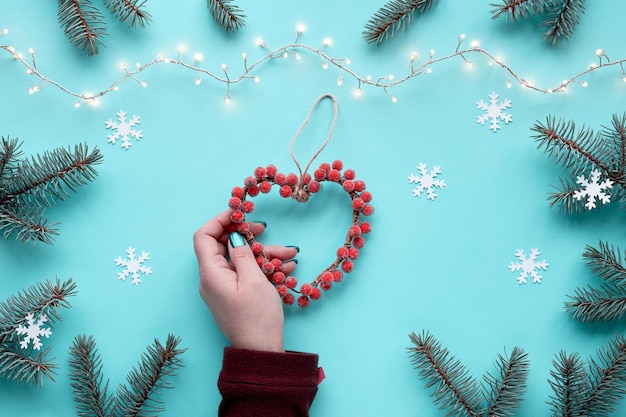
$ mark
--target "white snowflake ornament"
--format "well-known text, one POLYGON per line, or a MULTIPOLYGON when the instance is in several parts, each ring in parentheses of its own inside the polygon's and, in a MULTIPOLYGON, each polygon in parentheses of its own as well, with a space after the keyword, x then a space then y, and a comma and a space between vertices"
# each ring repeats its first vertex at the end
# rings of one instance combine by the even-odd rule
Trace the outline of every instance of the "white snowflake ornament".
POLYGON ((27 322, 28 326, 19 325, 15 330, 18 336, 27 335, 24 339, 19 342, 22 349, 27 349, 31 341, 33 349, 38 350, 43 346, 40 339, 41 336, 48 338, 51 334, 51 328, 42 328, 42 326, 48 319, 47 315, 42 314, 36 322, 33 313, 29 313, 25 318, 27 322))
POLYGON ((124 281, 129 275, 132 276, 132 284, 137 285, 142 282, 140 274, 147 276, 152 273, 152 268, 141 264, 150 259, 149 252, 143 252, 139 258, 135 258, 135 248, 129 247, 126 251, 127 259, 123 259, 120 255, 115 260, 116 265, 126 267, 123 271, 118 273, 118 279, 124 281))
POLYGON ((426 190, 427 194, 429 200, 434 200, 437 195, 434 191, 435 188, 442 189, 446 186, 445 181, 436 179, 434 178, 442 172, 440 166, 434 166, 430 173, 427 170, 427 164, 420 163, 417 168, 418 168, 420 175, 410 174, 408 178, 409 182, 410 183, 419 185, 413 190, 413 196, 418 197, 426 190))
POLYGON ((578 176, 576 182, 584 187, 581 189, 574 192, 573 197, 578 201, 587 196, 587 201, 584 206, 589 210, 596 208, 596 199, 604 204, 610 203, 610 194, 605 193, 605 190, 612 188, 614 182, 608 178, 601 182, 599 182, 601 174, 599 170, 595 169, 591 172, 590 178, 586 180, 585 175, 578 176))
POLYGON ((512 116, 504 112, 504 110, 511 107, 511 101, 505 98, 502 103, 498 103, 498 99, 499 95, 493 92, 489 96, 489 103, 485 103, 482 99, 477 102, 477 108, 485 111, 483 114, 477 117, 477 123, 483 125, 490 120, 490 129, 496 132, 500 127, 499 121, 501 120, 507 124, 512 121, 512 116))
POLYGON ((114 133, 108 135, 108 142, 114 144, 115 144, 117 140, 121 138, 121 146, 127 150, 132 144, 129 138, 135 138, 137 141, 143 137, 141 130, 135 130, 134 127, 140 123, 140 117, 133 115, 129 121, 126 120, 126 112, 123 110, 118 111, 116 114, 119 122, 115 122, 111 119, 107 120, 105 123, 107 129, 115 129, 114 133))
POLYGON ((537 258, 540 253, 535 247, 527 258, 523 249, 519 249, 515 252, 515 256, 519 259, 520 262, 511 262, 508 268, 509 268, 511 272, 521 271, 519 276, 517 278, 519 284, 526 284, 528 277, 532 277, 534 283, 540 283, 542 276, 538 274, 537 270, 546 270, 549 265, 545 260, 541 261, 537 261, 537 258))

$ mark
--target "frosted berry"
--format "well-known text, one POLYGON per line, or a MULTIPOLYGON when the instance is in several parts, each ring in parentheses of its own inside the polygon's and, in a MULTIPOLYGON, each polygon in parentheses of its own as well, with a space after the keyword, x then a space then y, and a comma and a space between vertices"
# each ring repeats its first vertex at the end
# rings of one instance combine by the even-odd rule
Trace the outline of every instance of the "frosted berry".
POLYGON ((351 272, 353 269, 353 263, 349 260, 344 260, 341 264, 341 270, 347 273, 351 272))
POLYGON ((334 280, 333 272, 327 271, 322 274, 321 279, 322 283, 324 283, 328 284, 333 282, 334 280))
POLYGON ((318 181, 322 181, 326 179, 327 172, 322 169, 318 169, 314 171, 314 173, 313 177, 318 181))
POLYGON ((341 174, 338 170, 334 170, 334 169, 329 172, 328 177, 329 180, 335 182, 339 182, 341 179, 341 174))
POLYGON ((271 262, 274 267, 275 270, 279 270, 282 266, 282 262, 281 260, 277 258, 273 258, 272 260, 271 258, 271 262))
POLYGON ((312 178, 310 174, 306 173, 302 178, 301 184, 308 184, 311 180, 312 178))
POLYGON ((258 187, 252 187, 254 188, 247 189, 247 191, 248 195, 252 197, 256 197, 259 193, 259 191, 258 187))
POLYGON ((250 201, 244 201, 241 208, 242 212, 247 213, 251 213, 254 209, 254 203, 250 201))
POLYGON ((229 200, 228 205, 231 210, 239 210, 242 206, 242 202, 240 198, 238 197, 231 197, 229 200))
POLYGON ((344 172, 344 178, 350 180, 354 180, 356 176, 355 171, 351 169, 346 169, 344 172))
POLYGON ((244 219, 244 215, 241 211, 237 210, 238 211, 234 211, 231 215, 231 221, 236 224, 242 223, 244 219))
POLYGON ((244 189, 241 187, 237 187, 239 186, 232 188, 231 195, 232 197, 243 198, 244 194, 244 189))
POLYGON ((362 233, 362 229, 358 226, 356 225, 352 225, 354 226, 351 226, 348 233, 351 238, 359 237, 362 233))
POLYGON ((288 289, 285 285, 281 284, 276 287, 277 291, 281 297, 285 297, 288 293, 288 289))
POLYGON ((311 293, 310 298, 313 300, 318 300, 320 299, 322 294, 319 288, 313 288, 311 293))
POLYGON ((258 256, 262 253, 263 249, 263 245, 257 242, 254 242, 251 246, 252 251, 255 256, 258 256))
POLYGON ((340 171, 343 169, 343 164, 341 160, 334 160, 332 164, 332 169, 340 171))
POLYGON ((293 191, 291 187, 288 185, 283 185, 280 190, 280 195, 284 198, 288 198, 292 195, 293 191))
POLYGON ((257 186, 257 181, 255 177, 249 176, 245 178, 244 183, 245 187, 248 189, 253 188, 257 186))
POLYGON ((362 199, 357 197, 358 198, 353 199, 352 202, 352 208, 357 211, 361 211, 365 205, 365 203, 362 199))
POLYGON ((323 170, 327 173, 331 171, 331 165, 328 163, 321 163, 319 167, 319 168, 323 170))
POLYGON ((266 194, 270 192, 271 190, 271 183, 268 181, 262 181, 259 186, 259 191, 266 194))
POLYGON ((254 174, 257 180, 261 180, 265 177, 266 173, 266 172, 265 168, 261 167, 257 167, 254 172, 254 174))
POLYGON ((271 263, 273 262, 266 261, 261 265, 261 269, 264 274, 268 275, 273 273, 275 269, 273 264, 271 263))
POLYGON ((353 192, 355 189, 355 185, 353 181, 351 180, 344 180, 342 186, 344 190, 345 191, 349 193, 353 192))
POLYGON ((355 189, 357 192, 361 192, 365 190, 366 186, 364 182, 361 180, 356 180, 355 183, 355 189))
POLYGON ((294 289, 297 285, 297 280, 295 277, 291 276, 288 276, 285 281, 285 285, 290 289, 294 289))
POLYGON ((277 173, 275 176, 275 183, 282 186, 283 185, 286 183, 286 178, 285 174, 281 173, 277 173))
POLYGON ((349 248, 348 253, 348 258, 352 260, 358 259, 359 253, 358 249, 354 248, 349 248))
POLYGON ((285 275, 283 272, 277 271, 279 272, 274 272, 274 274, 272 276, 272 282, 277 285, 282 284, 284 283, 285 279, 285 275))
POLYGON ((366 234, 371 232, 371 224, 368 222, 362 222, 359 226, 363 234, 366 234))
POLYGON ((326 291, 330 290, 332 286, 332 282, 328 283, 323 282, 320 284, 320 288, 325 291, 326 291))
POLYGON ((293 294, 287 293, 283 298, 283 302, 287 305, 291 305, 295 302, 295 298, 293 294))
POLYGON ((310 300, 308 296, 300 296, 297 301, 299 306, 299 307, 304 308, 308 306, 310 301, 310 300))
POLYGON ((321 186, 319 182, 315 180, 313 180, 309 182, 307 188, 310 193, 315 193, 319 192, 321 186))
POLYGON ((348 248, 345 247, 345 246, 341 246, 343 247, 338 248, 336 254, 338 258, 343 259, 347 258, 348 256, 348 248))
POLYGON ((265 262, 265 258, 262 256, 257 256, 255 259, 259 267, 261 267, 265 262))
POLYGON ((271 164, 266 167, 266 174, 269 179, 274 178, 277 173, 277 167, 271 164))
POLYGON ((333 270, 332 273, 334 282, 339 282, 343 280, 343 275, 342 271, 338 270, 333 270))
POLYGON ((372 215, 374 212, 374 207, 371 205, 367 204, 366 203, 362 209, 362 211, 363 215, 368 216, 372 215))
POLYGON ((312 292, 313 288, 310 284, 306 283, 304 284, 302 284, 300 288, 300 293, 304 296, 310 296, 312 292))
POLYGON ((292 186, 295 186, 298 182, 298 177, 293 173, 289 173, 286 178, 286 183, 292 186))
POLYGON ((237 227, 237 231, 241 234, 244 235, 250 232, 250 226, 248 223, 244 222, 240 223, 239 223, 237 227))
POLYGON ((364 201, 364 202, 369 203, 372 199, 372 194, 368 191, 363 191, 360 196, 364 201))
POLYGON ((352 244, 353 244, 355 248, 360 249, 365 246, 365 239, 362 237, 358 237, 353 239, 352 244))

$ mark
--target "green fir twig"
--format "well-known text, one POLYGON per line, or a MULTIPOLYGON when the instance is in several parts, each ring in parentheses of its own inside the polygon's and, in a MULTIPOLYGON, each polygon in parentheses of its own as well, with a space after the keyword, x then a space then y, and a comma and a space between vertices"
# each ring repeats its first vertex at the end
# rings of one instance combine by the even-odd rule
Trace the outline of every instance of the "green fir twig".
POLYGON ((607 243, 599 242, 599 249, 587 245, 583 256, 593 273, 601 277, 604 281, 599 288, 590 285, 586 288, 578 288, 573 296, 568 296, 571 300, 565 303, 565 309, 572 318, 584 322, 600 322, 618 320, 622 319, 626 313, 626 267, 620 249, 607 243))
POLYGON ((596 170, 605 185, 601 192, 610 198, 602 200, 604 204, 615 201, 625 202, 626 190, 626 112, 623 116, 613 115, 611 126, 602 128, 601 132, 596 132, 592 129, 583 127, 577 130, 574 121, 557 120, 552 116, 548 116, 545 123, 537 122, 531 129, 535 134, 533 138, 538 144, 538 149, 541 149, 558 164, 562 164, 569 173, 570 179, 560 179, 561 187, 549 196, 550 206, 558 205, 564 213, 574 213, 593 208, 597 205, 594 197, 593 202, 575 193, 581 188, 575 184, 590 180, 592 172, 596 170))
POLYGON ((373 43, 380 44, 395 36, 400 30, 406 31, 408 26, 412 24, 417 14, 422 14, 430 9, 439 0, 391 0, 380 8, 369 20, 365 26, 362 34, 365 41, 369 44, 373 43))
POLYGON ((152 17, 145 9, 146 0, 104 0, 104 5, 117 17, 120 22, 125 23, 130 27, 138 27, 143 28, 152 22, 152 17))
POLYGON ((97 175, 94 165, 101 163, 102 156, 97 148, 90 152, 86 145, 76 145, 74 150, 61 148, 27 159, 22 159, 19 140, 2 137, 0 143, 0 230, 6 239, 14 233, 17 239, 24 242, 37 241, 52 243, 52 236, 58 233, 52 225, 48 225, 44 215, 45 209, 70 196, 69 191, 76 191, 76 188, 93 180, 97 175))
POLYGON ((568 355, 565 351, 561 351, 553 362, 554 369, 550 371, 551 379, 548 381, 554 393, 549 404, 552 410, 552 416, 556 417, 563 416, 580 416, 585 403, 585 399, 588 392, 588 375, 585 369, 585 364, 578 353, 568 355))
POLYGON ((234 0, 207 0, 207 4, 216 23, 226 32, 233 32, 238 30, 245 25, 245 20, 246 16, 240 8, 232 2, 234 0))
POLYGON ((503 0, 503 4, 496 4, 492 3, 491 6, 493 7, 491 11, 493 20, 504 16, 506 20, 516 21, 518 19, 522 19, 541 14, 553 7, 554 0, 503 0))
POLYGON ((62 27, 68 40, 76 47, 82 51, 87 51, 88 56, 97 55, 99 51, 99 46, 104 46, 102 38, 107 35, 106 26, 104 20, 104 16, 98 8, 94 6, 90 0, 59 0, 58 15, 59 23, 62 27))
POLYGON ((51 361, 47 360, 48 348, 36 354, 28 349, 22 349, 19 343, 16 329, 26 323, 26 316, 31 313, 39 317, 45 314, 48 318, 47 324, 51 326, 57 321, 61 321, 60 308, 70 308, 67 298, 76 295, 76 286, 71 278, 61 283, 57 278, 55 284, 47 280, 20 292, 0 304, 0 377, 26 384, 37 384, 42 385, 45 377, 53 381, 53 370, 57 366, 51 361))
POLYGON ((156 338, 154 344, 148 347, 137 367, 132 369, 127 376, 128 385, 120 385, 115 395, 111 397, 108 392, 109 380, 103 383, 102 366, 102 361, 92 336, 79 336, 75 338, 74 343, 70 350, 70 378, 79 417, 128 417, 154 415, 164 411, 164 407, 157 398, 163 389, 172 388, 169 380, 182 365, 181 355, 186 349, 177 348, 181 340, 169 334, 164 347, 156 338))

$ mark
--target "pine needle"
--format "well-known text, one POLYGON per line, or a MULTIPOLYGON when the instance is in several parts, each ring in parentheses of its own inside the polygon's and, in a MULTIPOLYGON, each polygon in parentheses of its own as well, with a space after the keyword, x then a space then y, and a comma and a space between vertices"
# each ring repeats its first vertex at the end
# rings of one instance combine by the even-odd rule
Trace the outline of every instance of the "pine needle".
POLYGON ((97 55, 99 51, 98 46, 105 46, 101 38, 107 35, 103 14, 94 6, 90 0, 59 0, 58 17, 59 23, 64 30, 65 34, 69 41, 82 51, 86 50, 89 56, 97 55))
POLYGON ((493 19, 497 19, 504 15, 506 20, 516 21, 518 19, 522 19, 544 13, 549 8, 553 5, 554 0, 503 0, 503 4, 490 4, 493 8, 491 11, 493 19))
POLYGON ((544 21, 544 25, 548 27, 548 28, 544 35, 545 39, 549 41, 554 45, 558 40, 563 39, 567 40, 572 36, 574 31, 580 20, 580 15, 585 13, 584 0, 566 0, 561 2, 561 4, 554 7, 549 13, 547 17, 544 21))
POLYGON ((134 27, 138 26, 142 28, 151 23, 151 15, 146 11, 144 7, 148 0, 104 0, 104 5, 117 17, 120 22, 128 24, 129 27, 134 27))
POLYGON ((513 416, 521 403, 526 389, 526 384, 528 373, 530 363, 525 352, 521 348, 515 347, 508 359, 499 354, 496 364, 496 375, 486 374, 484 378, 484 382, 489 389, 486 396, 487 404, 487 415, 500 417, 513 416))
POLYGON ((380 44, 395 36, 400 30, 405 31, 409 25, 413 23, 416 14, 428 11, 439 0, 392 0, 387 3, 378 10, 370 19, 364 27, 363 37, 368 44, 374 43, 380 44))
POLYGON ((614 405, 626 395, 626 341, 621 335, 617 335, 607 342, 606 346, 598 350, 597 355, 597 360, 590 359, 590 379, 589 394, 585 401, 581 415, 599 417, 608 417, 614 409, 614 405))
POLYGON ((232 32, 236 31, 245 25, 245 20, 246 16, 243 12, 237 5, 233 4, 233 0, 208 0, 208 6, 214 19, 223 30, 227 32, 232 32))
POLYGON ((588 393, 587 381, 588 375, 585 369, 584 364, 578 353, 567 355, 565 351, 561 351, 553 362, 554 370, 550 371, 552 379, 548 381, 555 395, 550 397, 551 401, 548 403, 551 407, 553 416, 580 416, 586 398, 588 393))

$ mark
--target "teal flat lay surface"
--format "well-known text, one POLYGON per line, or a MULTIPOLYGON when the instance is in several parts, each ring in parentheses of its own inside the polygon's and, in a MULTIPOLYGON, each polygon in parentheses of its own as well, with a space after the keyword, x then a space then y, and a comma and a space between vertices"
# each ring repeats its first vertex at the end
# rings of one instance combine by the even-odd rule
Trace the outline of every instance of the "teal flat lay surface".
MULTIPOLYGON (((317 98, 331 93, 338 102, 338 116, 332 137, 311 165, 340 160, 368 185, 376 212, 367 218, 373 227, 351 273, 304 309, 286 305, 285 348, 318 354, 326 375, 311 409, 311 416, 443 416, 411 361, 409 333, 428 331, 480 381, 499 357, 520 346, 530 362, 526 393, 515 415, 525 417, 549 415, 552 391, 549 381, 554 359, 561 350, 589 359, 613 337, 624 332, 624 322, 583 323, 568 316, 563 305, 578 288, 602 283, 581 257, 587 246, 607 242, 626 249, 623 209, 616 200, 571 215, 549 205, 548 197, 569 173, 538 147, 531 128, 549 115, 599 131, 626 110, 626 87, 620 65, 601 67, 570 83, 565 92, 548 92, 595 64, 625 58, 624 1, 589 2, 571 39, 552 45, 544 40, 540 18, 514 22, 491 18, 491 1, 443 0, 379 47, 363 42, 363 27, 384 1, 236 2, 246 14, 246 25, 235 33, 225 33, 213 20, 205 2, 147 2, 153 22, 144 29, 127 28, 103 8, 109 33, 98 55, 89 57, 69 43, 58 23, 56 1, 0 2, 1 45, 11 45, 29 64, 33 47, 39 72, 52 81, 29 93, 37 78, 5 49, 0 50, 0 135, 22 140, 24 157, 83 143, 103 154, 97 178, 46 211, 50 223, 60 223, 53 243, 21 243, 12 235, 0 241, 0 302, 41 281, 73 278, 78 291, 42 343, 57 366, 54 378, 34 387, 0 378, 0 417, 76 416, 68 369, 69 349, 77 335, 93 335, 102 361, 104 378, 114 391, 155 338, 164 343, 169 333, 181 338, 183 364, 160 397, 166 409, 159 416, 216 416, 220 398, 216 383, 226 342, 200 296, 192 235, 203 223, 228 207, 231 191, 259 166, 275 165, 281 173, 298 172, 288 146, 317 98), (117 278, 128 267, 115 262, 135 261, 141 265, 139 284, 117 278), (368 83, 401 81, 432 54, 433 62, 424 73, 386 88, 368 83), (541 274, 541 282, 517 281, 533 258, 531 272, 541 274), (262 59, 271 51, 293 44, 299 29, 302 33, 283 58, 262 59), (483 57, 479 49, 501 59, 520 79, 483 57), (259 60, 249 78, 227 85, 224 73, 233 81, 259 60), (95 104, 71 95, 104 93, 95 104), (499 117, 497 124, 476 122, 483 115, 499 117), (125 74, 122 65, 137 74, 109 88, 125 74), (463 56, 452 56, 463 33, 463 56), (437 195, 429 199, 428 190, 413 196, 421 184, 437 195), (161 53, 159 63, 143 68, 161 53), (123 147, 125 132, 132 146, 123 147), (192 64, 203 72, 179 64, 192 64)), ((255 210, 246 218, 268 223, 261 243, 299 246, 296 274, 300 282, 310 281, 332 261, 352 222, 351 199, 338 185, 327 183, 305 203, 280 197, 277 189, 254 198, 255 210)), ((295 157, 303 168, 321 146, 333 122, 331 100, 322 100, 293 146, 295 157)), ((611 416, 626 415, 626 401, 620 401, 611 416)))

